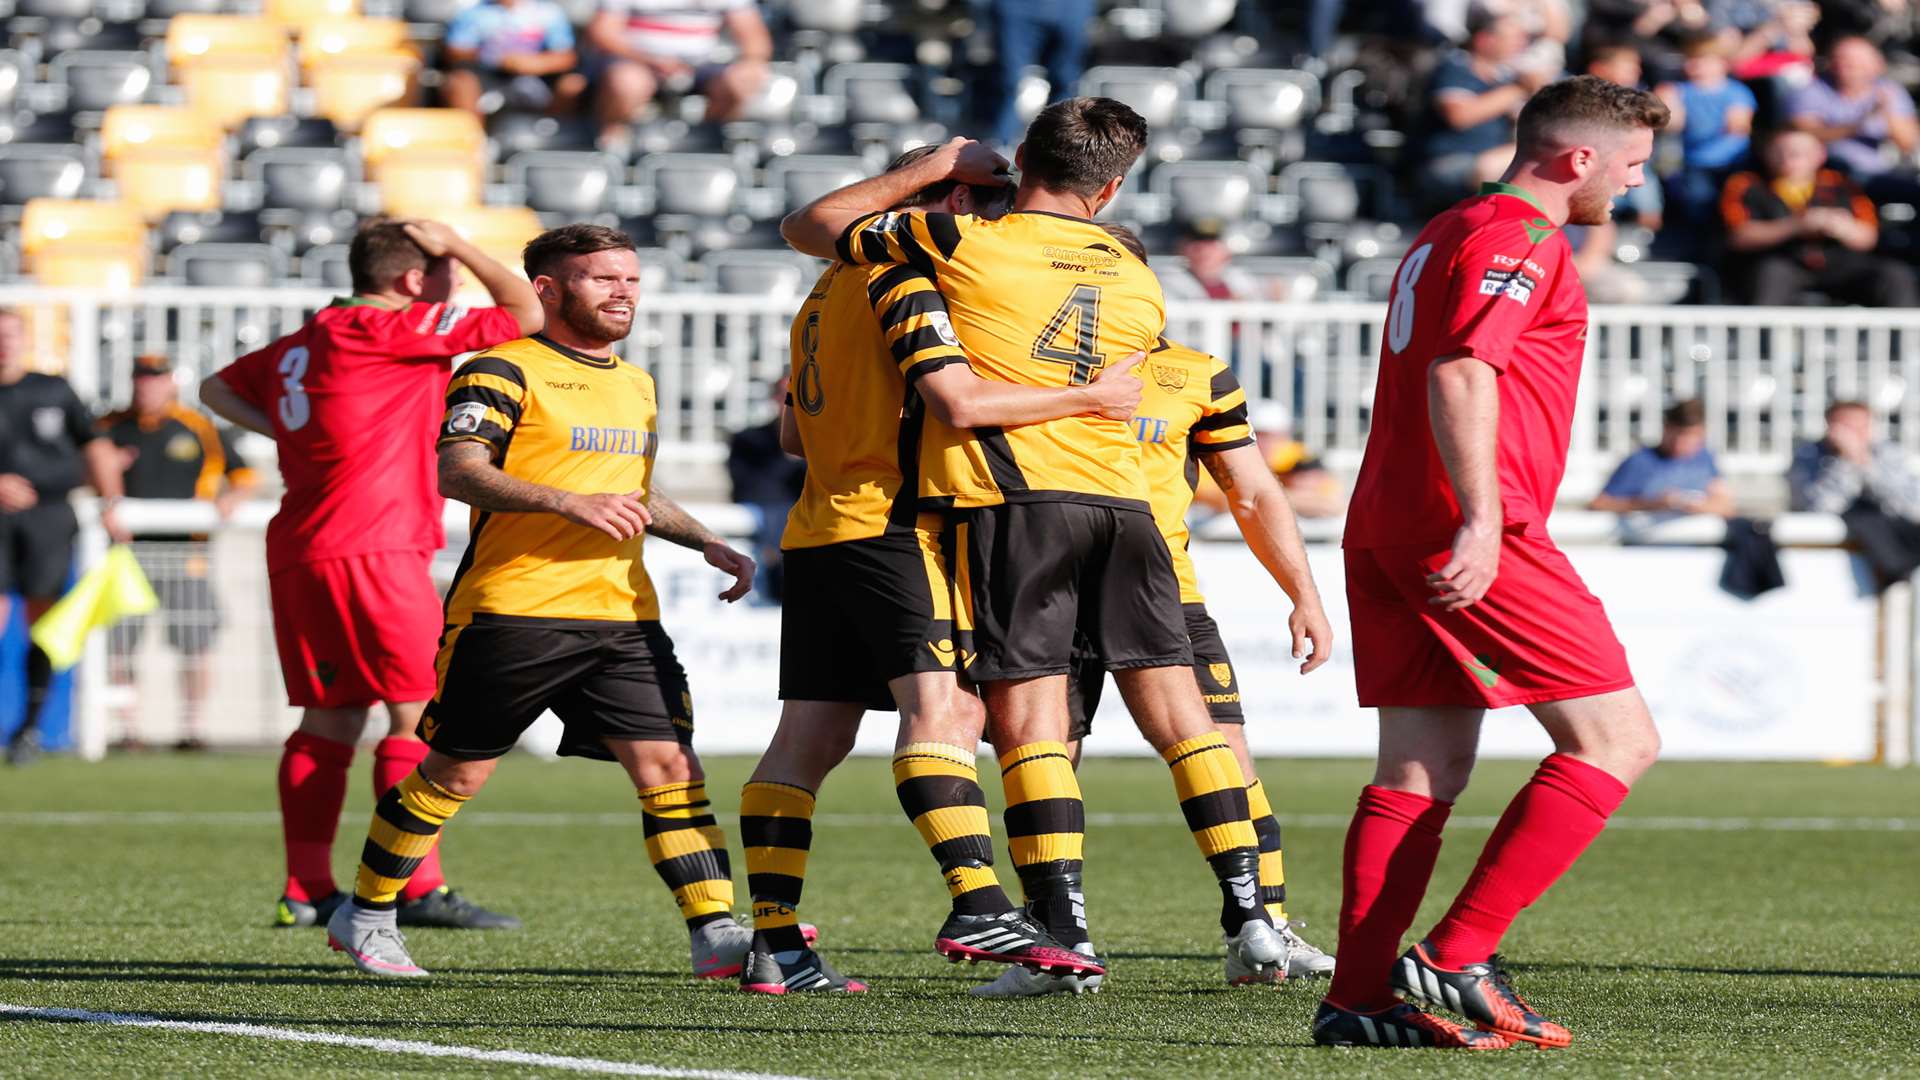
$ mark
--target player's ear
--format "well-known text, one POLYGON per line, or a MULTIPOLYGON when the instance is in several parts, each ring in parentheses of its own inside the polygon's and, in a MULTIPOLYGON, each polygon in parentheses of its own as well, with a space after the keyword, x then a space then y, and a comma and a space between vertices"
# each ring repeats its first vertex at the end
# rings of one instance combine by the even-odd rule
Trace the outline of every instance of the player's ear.
POLYGON ((409 297, 418 297, 424 293, 426 284, 427 272, 424 268, 410 268, 401 275, 395 282, 396 290, 409 297))
POLYGON ((967 184, 957 184, 949 196, 946 209, 952 214, 961 216, 970 215, 975 212, 971 189, 967 184))
POLYGON ((1094 208, 1096 212, 1105 206, 1113 200, 1125 179, 1124 175, 1111 178, 1103 187, 1094 199, 1094 208))

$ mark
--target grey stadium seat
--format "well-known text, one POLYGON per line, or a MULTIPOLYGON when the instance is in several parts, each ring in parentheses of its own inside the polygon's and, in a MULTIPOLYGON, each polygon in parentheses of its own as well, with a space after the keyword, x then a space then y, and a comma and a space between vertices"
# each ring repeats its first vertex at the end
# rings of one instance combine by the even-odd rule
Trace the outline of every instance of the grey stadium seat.
POLYGON ((348 247, 345 243, 315 247, 301 257, 301 283, 337 289, 351 289, 352 281, 348 259, 348 247))
POLYGON ((34 198, 44 197, 70 199, 78 197, 87 179, 87 169, 84 155, 78 147, 41 145, 0 146, 0 205, 19 206, 34 198))
POLYGON ((1360 260, 1347 267, 1345 278, 1347 291, 1371 301, 1379 302, 1386 301, 1400 262, 1399 258, 1380 257, 1360 260))
POLYGON ((791 251, 721 251, 708 254, 701 261, 716 291, 729 294, 792 298, 804 294, 818 277, 824 265, 822 261, 791 251))
POLYGON ((183 14, 216 14, 233 7, 222 0, 145 0, 145 18, 160 20, 183 14))
POLYGON ((270 117, 252 117, 243 122, 238 132, 239 151, 243 156, 259 149, 305 147, 335 147, 341 140, 340 134, 332 123, 324 118, 282 115, 270 117))
POLYGON ((1377 166, 1331 162, 1298 162, 1284 168, 1278 177, 1281 194, 1294 196, 1298 203, 1300 221, 1342 224, 1359 219, 1382 217, 1383 204, 1390 199, 1391 181, 1377 166))
POLYGON ((1212 218, 1228 222, 1252 216, 1257 197, 1266 195, 1266 177, 1259 169, 1244 162, 1178 162, 1161 165, 1149 177, 1149 190, 1170 197, 1172 218, 1184 222, 1212 218))
POLYGON ((345 151, 336 149, 308 148, 258 150, 245 160, 243 167, 246 177, 259 181, 262 187, 262 205, 267 208, 315 211, 337 210, 345 206, 357 177, 355 167, 345 151))
POLYGON ((187 245, 213 245, 254 244, 261 239, 262 227, 258 212, 218 212, 174 211, 165 216, 157 229, 161 250, 166 253, 187 245))
POLYGON ((1164 31, 1168 37, 1199 38, 1219 30, 1232 20, 1238 0, 1177 0, 1166 5, 1164 31))
POLYGON ((24 86, 31 82, 31 65, 27 58, 15 49, 0 50, 0 111, 13 108, 24 86))
POLYGON ((614 189, 618 184, 623 170, 620 161, 612 155, 587 151, 583 152, 537 152, 518 155, 507 163, 508 181, 525 187, 526 205, 537 211, 560 213, 578 217, 589 217, 607 210, 614 189))
POLYGON ((68 87, 67 110, 88 112, 104 110, 114 105, 141 102, 155 81, 151 57, 145 52, 108 52, 79 51, 62 53, 54 58, 49 69, 49 81, 68 87))
POLYGON ((859 29, 862 23, 866 0, 789 0, 788 15, 796 29, 841 33, 851 33, 859 29))
POLYGON ((725 214, 731 210, 743 180, 733 159, 724 155, 696 154, 664 154, 645 158, 636 170, 636 182, 656 192, 655 211, 659 213, 715 217, 725 214))
POLYGON ((94 0, 18 0, 13 11, 14 16, 37 18, 75 20, 83 19, 93 14, 94 0))
POLYGON ((784 123, 792 120, 800 96, 810 88, 811 81, 806 70, 798 65, 787 63, 770 64, 768 79, 760 92, 744 108, 741 119, 748 121, 768 123, 784 123))
POLYGON ((1184 103, 1195 96, 1193 79, 1187 73, 1177 68, 1150 67, 1101 66, 1090 69, 1082 76, 1079 89, 1081 95, 1110 97, 1125 103, 1141 115, 1152 129, 1173 125, 1179 121, 1184 103))
POLYGON ((893 124, 908 123, 920 118, 920 108, 912 93, 913 69, 906 64, 855 63, 838 65, 827 71, 823 81, 823 93, 845 102, 847 123, 872 123, 893 124))
POLYGON ((271 288, 283 282, 288 274, 285 254, 266 244, 199 243, 180 246, 168 258, 169 274, 190 286, 256 289, 271 288))
POLYGON ((645 296, 680 291, 688 275, 687 263, 680 255, 666 248, 644 247, 637 250, 641 271, 641 295, 645 296))
POLYGON ((1311 300, 1336 289, 1335 270, 1325 262, 1310 257, 1268 256, 1237 257, 1232 264, 1235 269, 1252 277, 1259 282, 1263 296, 1293 301, 1311 300))
POLYGON ((856 157, 827 157, 797 156, 776 161, 768 168, 768 185, 783 193, 785 209, 794 210, 831 191, 866 178, 870 173, 863 159, 856 157))
POLYGON ((516 111, 501 111, 488 116, 486 123, 488 136, 496 143, 502 156, 509 159, 519 154, 536 151, 589 151, 595 148, 597 125, 585 117, 553 117, 516 111))
POLYGON ((1290 130, 1298 127, 1318 110, 1320 101, 1320 82, 1307 72, 1279 69, 1236 69, 1216 72, 1207 80, 1207 98, 1228 104, 1229 125, 1238 129, 1290 130))

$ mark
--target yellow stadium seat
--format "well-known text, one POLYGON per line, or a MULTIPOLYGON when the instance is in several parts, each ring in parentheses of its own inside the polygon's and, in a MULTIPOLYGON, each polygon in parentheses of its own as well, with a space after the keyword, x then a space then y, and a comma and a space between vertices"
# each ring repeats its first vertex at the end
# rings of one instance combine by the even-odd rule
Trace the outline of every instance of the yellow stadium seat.
POLYGON ((479 161, 464 155, 420 154, 392 158, 386 161, 374 176, 384 212, 399 216, 443 216, 457 208, 477 206, 481 201, 482 179, 479 161))
POLYGON ((323 18, 304 24, 300 29, 300 60, 303 67, 312 67, 340 57, 369 54, 386 55, 401 52, 411 54, 407 25, 403 20, 346 17, 342 18, 323 18))
POLYGON ((169 62, 177 69, 183 70, 208 57, 229 55, 284 56, 289 46, 286 29, 276 20, 252 16, 205 14, 183 14, 169 18, 165 42, 169 62))
POLYGON ((157 149, 219 151, 225 137, 220 126, 195 109, 180 106, 136 105, 117 105, 106 110, 101 130, 102 150, 108 162, 114 161, 127 154, 157 149))
POLYGON ((266 18, 288 27, 299 27, 324 18, 358 15, 360 8, 358 0, 267 0, 264 13, 266 18))
POLYGON ((28 201, 23 211, 20 227, 22 253, 30 260, 54 246, 74 244, 144 246, 147 230, 143 217, 137 208, 121 202, 36 198, 28 201))
POLYGON ((412 96, 414 76, 420 67, 420 60, 408 51, 369 54, 351 54, 326 60, 307 70, 307 81, 314 93, 314 111, 344 131, 358 130, 370 115, 408 100, 412 96))
POLYGON ((230 129, 254 116, 274 116, 286 113, 289 107, 290 79, 287 64, 280 58, 233 55, 208 59, 184 69, 176 80, 184 85, 189 108, 223 128, 230 129))
MULTIPOLYGON (((538 215, 529 208, 480 206, 461 209, 438 209, 425 214, 449 225, 486 254, 522 274, 522 251, 527 243, 544 231, 538 215)), ((456 297, 485 302, 486 292, 463 266, 456 281, 456 297)))
POLYGON ((444 108, 391 108, 378 110, 367 117, 361 132, 364 159, 369 168, 376 168, 389 157, 422 153, 466 155, 478 162, 485 145, 485 134, 479 119, 468 111, 444 108))
POLYGON ((46 252, 34 260, 33 276, 40 284, 59 287, 88 287, 120 290, 129 289, 139 284, 144 275, 147 257, 144 245, 106 244, 64 244, 46 252))
POLYGON ((116 160, 114 173, 121 200, 138 208, 150 221, 176 210, 208 211, 220 209, 223 165, 220 154, 202 151, 161 149, 132 154, 116 160))

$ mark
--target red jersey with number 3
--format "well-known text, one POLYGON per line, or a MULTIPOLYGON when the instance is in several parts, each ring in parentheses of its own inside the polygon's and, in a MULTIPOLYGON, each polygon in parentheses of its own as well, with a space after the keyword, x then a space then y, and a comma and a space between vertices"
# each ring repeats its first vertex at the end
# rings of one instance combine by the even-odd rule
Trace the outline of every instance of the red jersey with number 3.
POLYGON ((1507 528, 1542 526, 1552 508, 1564 473, 1587 330, 1587 304, 1568 243, 1529 194, 1511 185, 1488 184, 1475 196, 1439 215, 1419 234, 1396 273, 1390 293, 1368 443, 1349 510, 1344 545, 1353 549, 1450 540, 1462 521, 1454 491, 1435 444, 1428 413, 1428 370, 1437 358, 1467 354, 1495 368, 1499 390, 1498 477, 1507 528))
POLYGON ((420 302, 398 309, 361 299, 342 299, 316 313, 300 330, 239 359, 216 375, 271 419, 286 493, 266 535, 269 574, 302 563, 397 550, 436 550, 444 544, 434 445, 453 357, 521 336, 516 319, 505 310, 420 302))

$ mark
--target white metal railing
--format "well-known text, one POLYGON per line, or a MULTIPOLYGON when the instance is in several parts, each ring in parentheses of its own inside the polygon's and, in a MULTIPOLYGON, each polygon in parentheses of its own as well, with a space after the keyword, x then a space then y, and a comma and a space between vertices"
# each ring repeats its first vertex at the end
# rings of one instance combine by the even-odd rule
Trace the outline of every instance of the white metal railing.
MULTIPOLYGON (((1920 456, 1920 310, 1595 307, 1570 460, 1568 494, 1590 493, 1608 467, 1636 445, 1658 439, 1660 408, 1677 397, 1700 397, 1707 408, 1710 442, 1731 474, 1779 475, 1798 441, 1819 436, 1825 404, 1840 397, 1866 400, 1883 419, 1887 436, 1920 456)), ((0 286, 0 303, 28 314, 32 345, 41 365, 68 373, 83 397, 103 406, 123 399, 135 354, 169 352, 192 380, 291 330, 334 294, 308 287, 245 291, 158 287, 119 292, 0 286)), ((1357 467, 1367 433, 1384 307, 1373 303, 1186 302, 1170 305, 1169 335, 1231 361, 1254 401, 1276 401, 1293 415, 1297 436, 1339 469, 1357 467)), ((666 460, 718 461, 728 433, 765 419, 771 407, 765 388, 787 368, 789 321, 800 297, 675 294, 644 298, 624 354, 651 370, 658 383, 666 460)))

